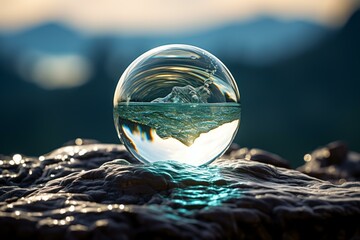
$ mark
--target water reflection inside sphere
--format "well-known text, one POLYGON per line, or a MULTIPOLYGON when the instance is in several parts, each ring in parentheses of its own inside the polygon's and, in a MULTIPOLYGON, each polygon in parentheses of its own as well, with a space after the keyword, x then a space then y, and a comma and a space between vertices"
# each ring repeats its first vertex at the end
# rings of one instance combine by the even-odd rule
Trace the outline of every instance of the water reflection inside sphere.
POLYGON ((125 70, 118 83, 114 97, 114 120, 118 135, 128 150, 138 159, 143 162, 152 162, 168 160, 173 160, 197 166, 209 163, 218 157, 228 148, 236 134, 240 123, 240 96, 235 81, 226 67, 216 57, 202 49, 187 45, 167 45, 150 50, 139 57, 125 70))

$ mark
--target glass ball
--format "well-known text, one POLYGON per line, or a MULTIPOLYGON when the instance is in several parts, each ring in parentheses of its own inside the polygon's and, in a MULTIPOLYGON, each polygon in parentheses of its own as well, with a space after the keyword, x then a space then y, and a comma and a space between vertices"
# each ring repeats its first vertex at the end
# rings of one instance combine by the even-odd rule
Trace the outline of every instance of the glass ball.
POLYGON ((124 71, 117 85, 114 97, 114 116, 115 126, 120 139, 131 154, 143 163, 171 160, 196 166, 208 164, 223 154, 230 145, 236 135, 240 122, 240 95, 235 81, 230 72, 220 60, 205 50, 189 45, 174 44, 157 47, 141 55, 124 71))

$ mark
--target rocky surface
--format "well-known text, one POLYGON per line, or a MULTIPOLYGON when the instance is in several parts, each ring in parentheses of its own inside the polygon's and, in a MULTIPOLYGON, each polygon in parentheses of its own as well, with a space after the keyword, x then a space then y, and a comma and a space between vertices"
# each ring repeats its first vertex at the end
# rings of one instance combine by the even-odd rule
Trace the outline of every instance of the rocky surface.
POLYGON ((347 181, 340 184, 335 184, 306 175, 298 171, 284 168, 288 166, 286 161, 275 155, 259 150, 239 149, 233 148, 221 159, 217 160, 207 167, 194 167, 171 162, 161 162, 154 164, 138 164, 122 146, 96 143, 76 140, 72 145, 63 147, 38 158, 30 158, 19 155, 10 157, 2 156, 0 163, 0 228, 2 239, 195 239, 358 239, 360 235, 360 183, 347 181), (283 167, 277 167, 266 163, 271 163, 283 167))
POLYGON ((311 153, 304 156, 304 160, 306 161, 306 164, 298 169, 298 170, 307 174, 321 179, 330 181, 334 183, 340 184, 349 181, 360 181, 360 154, 356 152, 349 151, 345 143, 341 142, 334 142, 329 144, 324 147, 317 149, 311 153))

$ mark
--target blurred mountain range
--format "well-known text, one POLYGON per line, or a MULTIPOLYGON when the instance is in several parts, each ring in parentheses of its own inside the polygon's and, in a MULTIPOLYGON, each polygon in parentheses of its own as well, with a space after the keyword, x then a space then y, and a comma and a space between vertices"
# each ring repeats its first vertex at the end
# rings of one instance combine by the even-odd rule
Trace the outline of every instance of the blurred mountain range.
MULTIPOLYGON (((300 165, 303 154, 317 146, 339 139, 346 141, 351 148, 360 150, 360 95, 358 91, 360 84, 360 13, 358 10, 341 29, 331 29, 304 21, 290 21, 286 22, 266 17, 243 23, 234 24, 208 31, 180 36, 92 36, 84 34, 58 24, 52 23, 14 33, 0 33, 0 134, 0 153, 9 154, 18 152, 31 155, 42 154, 71 139, 78 137, 93 138, 106 142, 118 142, 112 119, 112 99, 117 80, 128 65, 140 54, 156 46, 169 43, 183 43, 195 45, 210 51, 220 58, 228 67, 237 81, 241 93, 243 109, 241 127, 236 141, 242 146, 257 147, 275 152, 292 161, 292 165, 300 165), (33 69, 39 60, 47 56, 61 56, 72 55, 80 56, 86 63, 90 71, 85 80, 76 87, 45 89, 38 82, 31 80, 35 77, 33 69)), ((76 73, 78 65, 73 64, 70 73, 76 73)), ((62 75, 61 71, 53 71, 54 75, 62 75)))
POLYGON ((237 60, 250 61, 253 63, 261 63, 287 57, 303 50, 317 42, 327 35, 331 30, 323 26, 310 22, 301 20, 285 21, 278 20, 270 17, 261 17, 245 22, 235 23, 209 30, 188 34, 176 36, 132 36, 116 35, 94 36, 85 35, 70 28, 58 23, 48 23, 18 32, 10 33, 0 33, 0 38, 6 47, 15 48, 20 48, 26 51, 33 51, 54 54, 73 53, 82 54, 86 51, 93 41, 100 39, 105 39, 112 44, 113 48, 123 54, 133 57, 156 46, 171 43, 185 43, 199 46, 210 51, 216 55, 221 54, 237 60))

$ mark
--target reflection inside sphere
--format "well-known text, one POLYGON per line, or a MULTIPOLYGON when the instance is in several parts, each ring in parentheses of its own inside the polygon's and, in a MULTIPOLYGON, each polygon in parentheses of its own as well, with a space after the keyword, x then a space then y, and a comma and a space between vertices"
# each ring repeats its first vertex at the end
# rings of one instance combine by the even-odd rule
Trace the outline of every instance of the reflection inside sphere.
POLYGON ((143 162, 152 162, 168 160, 173 160, 197 166, 209 163, 221 155, 229 146, 234 138, 240 123, 240 96, 235 82, 231 74, 221 61, 211 54, 199 48, 187 45, 167 45, 150 50, 139 57, 125 70, 118 83, 114 97, 114 120, 118 135, 128 150, 138 159, 143 162))

